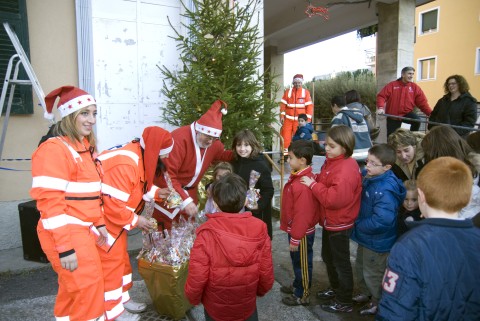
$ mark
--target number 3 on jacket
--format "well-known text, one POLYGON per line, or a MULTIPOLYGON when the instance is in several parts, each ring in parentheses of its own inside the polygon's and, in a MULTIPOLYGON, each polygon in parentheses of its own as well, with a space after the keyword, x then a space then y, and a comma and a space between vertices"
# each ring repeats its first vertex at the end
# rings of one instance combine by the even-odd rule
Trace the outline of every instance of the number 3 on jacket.
POLYGON ((393 293, 395 290, 396 285, 399 278, 399 275, 392 271, 387 268, 385 272, 383 285, 383 289, 387 292, 389 293, 393 293))

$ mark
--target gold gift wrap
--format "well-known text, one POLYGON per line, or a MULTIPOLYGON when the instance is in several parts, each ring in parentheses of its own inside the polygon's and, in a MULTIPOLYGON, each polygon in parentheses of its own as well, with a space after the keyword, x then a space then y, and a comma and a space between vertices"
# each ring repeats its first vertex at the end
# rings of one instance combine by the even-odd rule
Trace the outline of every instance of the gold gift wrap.
POLYGON ((188 261, 179 266, 174 266, 158 263, 151 263, 141 257, 138 261, 138 267, 139 273, 144 280, 157 313, 168 316, 176 320, 182 319, 186 313, 192 306, 188 301, 184 293, 184 288, 188 273, 188 261))

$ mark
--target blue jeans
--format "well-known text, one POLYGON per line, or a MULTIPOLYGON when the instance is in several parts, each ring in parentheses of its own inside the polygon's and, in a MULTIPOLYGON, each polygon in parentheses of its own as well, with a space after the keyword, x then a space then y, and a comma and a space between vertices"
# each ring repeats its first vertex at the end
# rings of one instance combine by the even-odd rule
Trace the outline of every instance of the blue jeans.
POLYGON ((353 273, 350 258, 350 251, 349 246, 352 229, 340 231, 328 231, 323 228, 322 235, 322 249, 321 253, 323 261, 326 265, 328 278, 331 286, 336 292, 336 300, 341 303, 346 304, 352 304, 353 284, 353 273))
MULTIPOLYGON (((298 251, 294 252, 290 251, 290 255, 292 262, 294 274, 295 276, 293 284, 294 291, 294 295, 299 298, 308 297, 311 285, 313 265, 313 246, 315 238, 315 233, 305 236, 301 239, 298 251)), ((288 238, 289 243, 291 237, 289 233, 288 238)))

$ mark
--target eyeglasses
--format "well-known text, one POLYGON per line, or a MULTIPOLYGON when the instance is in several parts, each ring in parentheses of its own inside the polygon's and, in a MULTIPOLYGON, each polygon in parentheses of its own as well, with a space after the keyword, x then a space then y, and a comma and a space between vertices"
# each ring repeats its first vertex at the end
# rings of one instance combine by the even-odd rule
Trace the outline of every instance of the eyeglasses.
POLYGON ((457 83, 455 82, 450 82, 446 85, 450 86, 453 85, 457 85, 457 83))
POLYGON ((371 165, 370 166, 376 167, 380 167, 385 166, 381 164, 377 164, 367 159, 366 161, 365 159, 365 165, 367 166, 371 165))

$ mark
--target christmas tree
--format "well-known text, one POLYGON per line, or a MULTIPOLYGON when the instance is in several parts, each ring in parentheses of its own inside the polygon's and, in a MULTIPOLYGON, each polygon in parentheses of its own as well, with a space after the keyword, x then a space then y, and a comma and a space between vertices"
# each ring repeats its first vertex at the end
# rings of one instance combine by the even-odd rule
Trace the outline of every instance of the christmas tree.
POLYGON ((223 117, 223 125, 222 142, 229 148, 235 134, 242 129, 251 129, 259 140, 267 147, 271 145, 272 133, 271 125, 278 118, 275 113, 278 106, 272 98, 278 88, 274 88, 273 75, 263 71, 261 60, 263 42, 259 34, 258 23, 252 19, 258 17, 257 0, 248 0, 245 6, 238 5, 238 1, 233 2, 233 8, 229 0, 193 0, 193 9, 188 8, 183 2, 185 20, 190 24, 181 24, 188 30, 185 37, 173 27, 181 64, 179 70, 170 70, 164 66, 160 68, 164 78, 162 91, 168 99, 163 112, 164 121, 176 126, 188 125, 199 119, 202 114, 207 111, 216 99, 220 99, 228 103, 228 114, 223 117))

